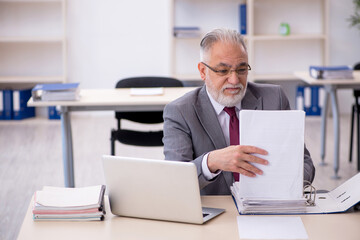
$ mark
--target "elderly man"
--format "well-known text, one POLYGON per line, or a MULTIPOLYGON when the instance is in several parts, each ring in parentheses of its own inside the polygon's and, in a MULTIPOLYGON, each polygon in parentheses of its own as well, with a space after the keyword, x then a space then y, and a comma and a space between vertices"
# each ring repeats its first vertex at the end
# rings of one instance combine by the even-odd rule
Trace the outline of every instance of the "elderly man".
MULTIPOLYGON (((287 98, 279 86, 273 85, 252 83, 247 81, 248 72, 251 68, 248 63, 248 55, 243 38, 237 31, 222 29, 217 29, 205 35, 200 44, 200 61, 197 66, 205 85, 189 93, 167 105, 164 110, 164 149, 165 159, 192 162, 197 166, 198 178, 202 195, 223 195, 231 194, 230 187, 234 181, 238 179, 238 173, 251 177, 262 174, 261 170, 255 167, 252 163, 268 165, 267 161, 261 157, 267 154, 266 150, 251 146, 244 146, 239 143, 238 120, 239 111, 243 109, 264 110, 289 110, 290 106, 287 98)), ((313 182, 315 170, 308 150, 304 146, 304 179, 313 182)))

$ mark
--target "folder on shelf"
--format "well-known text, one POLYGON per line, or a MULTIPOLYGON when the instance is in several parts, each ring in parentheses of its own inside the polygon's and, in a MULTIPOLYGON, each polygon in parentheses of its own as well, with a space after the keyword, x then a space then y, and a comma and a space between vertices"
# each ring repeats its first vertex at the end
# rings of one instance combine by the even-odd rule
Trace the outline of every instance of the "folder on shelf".
POLYGON ((4 90, 0 89, 0 120, 3 120, 5 116, 4 107, 4 96, 3 91, 4 90))
POLYGON ((35 115, 35 108, 33 107, 29 107, 28 108, 27 103, 31 96, 31 89, 23 89, 19 90, 13 90, 13 119, 18 120, 19 120, 36 116, 35 115))
POLYGON ((79 100, 80 97, 79 92, 80 91, 79 87, 79 83, 57 83, 55 84, 39 84, 35 86, 32 90, 32 96, 34 101, 68 101, 79 100))
POLYGON ((0 119, 3 120, 11 120, 13 117, 13 91, 9 89, 0 89, 0 99, 1 97, 0 104, 0 119))
POLYGON ((177 38, 196 38, 200 37, 201 34, 200 29, 199 27, 174 27, 174 36, 177 38))
POLYGON ((321 115, 322 105, 321 103, 322 99, 321 92, 323 91, 323 87, 319 86, 298 86, 296 92, 297 90, 296 97, 296 109, 299 110, 304 110, 307 116, 317 116, 321 115))
POLYGON ((353 69, 348 66, 310 66, 309 69, 310 76, 317 79, 353 79, 353 69))
POLYGON ((246 7, 247 8, 245 3, 243 3, 239 5, 239 21, 240 29, 240 33, 245 35, 246 33, 247 35, 247 11, 246 7))
POLYGON ((48 118, 52 120, 59 120, 61 117, 60 110, 60 106, 49 106, 48 109, 48 118))
POLYGON ((321 115, 321 110, 319 98, 320 92, 320 86, 311 86, 311 115, 321 115))

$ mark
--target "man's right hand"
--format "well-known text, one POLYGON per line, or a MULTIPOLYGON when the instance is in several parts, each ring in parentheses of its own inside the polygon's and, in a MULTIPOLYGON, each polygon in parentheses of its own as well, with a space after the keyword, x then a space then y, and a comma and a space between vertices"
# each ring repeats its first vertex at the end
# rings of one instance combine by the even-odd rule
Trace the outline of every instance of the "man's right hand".
POLYGON ((209 170, 213 173, 219 170, 227 171, 232 172, 237 172, 246 176, 251 177, 255 177, 258 173, 258 175, 262 175, 264 173, 260 169, 255 167, 252 163, 256 163, 264 165, 268 165, 268 161, 259 157, 253 155, 256 154, 265 155, 269 154, 263 149, 252 146, 238 145, 234 145, 221 149, 215 150, 209 153, 207 162, 209 170))

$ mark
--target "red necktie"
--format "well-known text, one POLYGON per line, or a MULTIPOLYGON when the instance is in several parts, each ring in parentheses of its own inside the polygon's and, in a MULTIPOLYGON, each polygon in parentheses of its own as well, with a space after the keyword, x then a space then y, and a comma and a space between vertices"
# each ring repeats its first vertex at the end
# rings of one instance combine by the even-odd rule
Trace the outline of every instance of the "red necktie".
MULTIPOLYGON (((230 117, 229 131, 230 137, 230 145, 239 145, 239 121, 236 114, 235 107, 225 107, 224 110, 230 117)), ((233 172, 233 174, 235 181, 239 181, 239 173, 237 172, 233 172)))

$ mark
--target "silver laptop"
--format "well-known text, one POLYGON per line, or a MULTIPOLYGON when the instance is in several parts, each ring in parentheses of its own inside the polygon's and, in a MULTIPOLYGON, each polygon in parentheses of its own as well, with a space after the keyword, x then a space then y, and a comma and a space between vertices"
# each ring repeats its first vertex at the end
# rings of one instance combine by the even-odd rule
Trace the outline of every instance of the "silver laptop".
POLYGON ((201 224, 211 219, 225 211, 224 209, 208 208, 202 208, 196 168, 194 163, 159 160, 112 156, 103 156, 103 164, 105 177, 110 204, 111 212, 115 215, 131 217, 152 219, 201 224))

